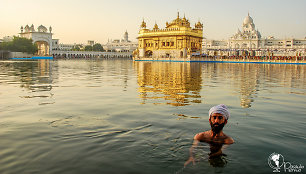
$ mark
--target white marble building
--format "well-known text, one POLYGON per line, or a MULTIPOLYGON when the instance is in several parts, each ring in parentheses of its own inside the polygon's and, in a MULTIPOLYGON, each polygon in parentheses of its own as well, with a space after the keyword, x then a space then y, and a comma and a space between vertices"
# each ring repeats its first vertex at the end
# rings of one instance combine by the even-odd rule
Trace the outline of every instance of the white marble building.
POLYGON ((297 54, 301 54, 305 55, 306 43, 306 39, 298 39, 292 38, 280 39, 276 39, 273 37, 262 38, 261 34, 255 27, 254 21, 253 21, 252 17, 248 14, 245 18, 242 25, 242 30, 238 29, 238 31, 231 37, 227 40, 204 40, 202 44, 203 52, 209 55, 225 55, 229 56, 234 55, 250 55, 258 56, 267 55, 268 52, 272 52, 276 55, 289 56, 294 56, 297 54))
POLYGON ((112 40, 108 40, 108 42, 102 47, 107 51, 112 51, 114 50, 118 52, 133 52, 138 46, 138 42, 132 42, 129 40, 128 39, 128 34, 127 30, 124 34, 123 39, 119 40, 120 39, 112 40))
POLYGON ((37 32, 35 29, 33 23, 30 28, 29 24, 24 27, 22 25, 20 29, 21 30, 20 35, 20 37, 28 38, 33 40, 33 43, 36 43, 38 47, 38 55, 42 55, 40 56, 46 55, 50 55, 52 51, 52 29, 51 25, 49 28, 49 32, 48 30, 45 26, 41 25, 37 28, 37 32))

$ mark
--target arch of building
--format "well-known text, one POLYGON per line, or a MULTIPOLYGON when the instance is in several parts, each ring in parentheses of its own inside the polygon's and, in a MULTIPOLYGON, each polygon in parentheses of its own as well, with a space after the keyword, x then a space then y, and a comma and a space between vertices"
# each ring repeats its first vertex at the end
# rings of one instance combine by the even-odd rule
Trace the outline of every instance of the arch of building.
POLYGON ((37 55, 41 56, 50 55, 50 42, 44 39, 37 39, 34 41, 33 39, 34 44, 36 44, 38 48, 38 50, 37 55))
POLYGON ((33 43, 36 43, 38 48, 38 53, 36 53, 40 56, 44 56, 49 55, 51 54, 52 46, 52 29, 53 28, 49 27, 49 33, 48 30, 45 26, 41 25, 37 28, 37 32, 35 29, 33 23, 31 27, 30 28, 27 24, 23 29, 23 25, 20 29, 21 29, 20 36, 25 38, 32 39, 33 43))

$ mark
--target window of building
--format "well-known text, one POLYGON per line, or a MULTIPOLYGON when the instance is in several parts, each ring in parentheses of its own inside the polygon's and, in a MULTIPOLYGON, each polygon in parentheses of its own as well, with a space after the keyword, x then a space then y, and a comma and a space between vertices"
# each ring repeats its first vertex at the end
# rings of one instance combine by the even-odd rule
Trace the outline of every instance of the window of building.
POLYGON ((162 42, 162 46, 165 46, 165 42, 162 42))
POLYGON ((174 42, 171 42, 171 46, 174 46, 174 42))

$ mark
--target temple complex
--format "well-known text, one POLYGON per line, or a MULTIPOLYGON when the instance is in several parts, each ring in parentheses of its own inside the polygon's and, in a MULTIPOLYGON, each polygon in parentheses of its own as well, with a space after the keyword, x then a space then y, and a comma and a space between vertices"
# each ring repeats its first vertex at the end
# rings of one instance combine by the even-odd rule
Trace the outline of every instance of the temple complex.
POLYGON ((202 48, 204 53, 211 56, 267 56, 271 55, 280 56, 292 56, 305 55, 306 42, 306 38, 295 39, 297 38, 289 38, 277 39, 272 36, 267 37, 263 37, 255 26, 253 19, 248 12, 248 15, 244 19, 241 28, 241 30, 238 28, 237 32, 231 36, 228 40, 208 40, 204 39, 202 48))
POLYGON ((203 25, 201 22, 197 22, 193 29, 190 25, 189 20, 184 17, 181 19, 178 12, 177 18, 170 23, 166 22, 166 28, 161 30, 155 22, 153 29, 148 29, 145 21, 143 20, 137 37, 138 41, 138 48, 134 52, 134 60, 178 60, 187 61, 191 59, 191 55, 200 55, 202 49, 203 29, 203 25))

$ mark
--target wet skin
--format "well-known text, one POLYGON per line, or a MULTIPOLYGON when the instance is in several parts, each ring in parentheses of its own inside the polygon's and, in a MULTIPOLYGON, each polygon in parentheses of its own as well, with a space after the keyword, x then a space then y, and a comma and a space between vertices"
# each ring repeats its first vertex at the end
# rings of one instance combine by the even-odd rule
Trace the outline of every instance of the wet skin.
POLYGON ((227 121, 223 115, 219 113, 215 113, 213 114, 212 114, 209 120, 211 126, 211 130, 199 133, 194 136, 194 141, 192 146, 190 149, 190 155, 189 159, 185 162, 184 166, 188 166, 187 165, 192 162, 194 164, 195 164, 195 160, 193 156, 193 154, 194 148, 198 146, 199 142, 205 142, 209 144, 211 153, 209 154, 209 158, 217 157, 222 155, 222 149, 223 145, 228 144, 226 145, 233 144, 234 140, 230 137, 223 133, 223 128, 227 123, 227 121))

